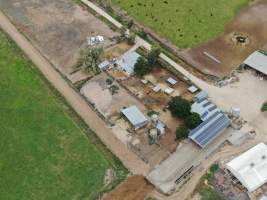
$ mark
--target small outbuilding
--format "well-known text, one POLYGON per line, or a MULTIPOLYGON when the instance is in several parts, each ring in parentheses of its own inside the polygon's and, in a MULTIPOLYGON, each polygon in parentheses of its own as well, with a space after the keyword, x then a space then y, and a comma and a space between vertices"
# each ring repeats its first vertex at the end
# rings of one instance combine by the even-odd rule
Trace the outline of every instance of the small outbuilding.
POLYGON ((174 92, 174 89, 173 89, 169 87, 165 89, 164 92, 165 94, 170 95, 174 92))
POLYGON ((151 89, 156 93, 160 92, 161 90, 160 86, 158 85, 155 86, 151 89))
POLYGON ((193 85, 189 87, 188 90, 189 92, 193 94, 197 92, 198 90, 199 89, 195 86, 193 85))
POLYGON ((136 130, 141 128, 147 125, 148 121, 148 120, 144 114, 135 106, 131 106, 122 110, 122 114, 124 115, 134 128, 136 130))
POLYGON ((174 79, 170 77, 170 78, 167 79, 167 82, 173 86, 178 82, 174 79))
POLYGON ((104 70, 108 69, 108 68, 110 65, 109 61, 105 60, 107 61, 104 61, 98 65, 98 68, 103 71, 104 70))
POLYGON ((227 168, 241 183, 248 191, 248 192, 252 192, 256 190, 261 187, 261 186, 267 182, 267 145, 263 143, 260 143, 254 147, 239 156, 228 163, 227 164, 227 168))

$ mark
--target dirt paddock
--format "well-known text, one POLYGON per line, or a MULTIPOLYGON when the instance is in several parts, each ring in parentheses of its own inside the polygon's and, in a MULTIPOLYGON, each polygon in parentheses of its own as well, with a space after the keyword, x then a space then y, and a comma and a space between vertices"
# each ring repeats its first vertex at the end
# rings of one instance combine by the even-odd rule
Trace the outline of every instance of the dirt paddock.
POLYGON ((104 195, 102 199, 103 200, 144 200, 149 193, 153 190, 153 186, 149 183, 147 181, 144 177, 140 176, 134 176, 130 177, 120 185, 114 190, 109 193, 104 195))
POLYGON ((106 40, 107 45, 113 37, 118 36, 118 33, 114 32, 106 25, 101 21, 80 6, 76 4, 71 0, 0 0, 0 8, 12 21, 18 28, 22 32, 28 37, 31 41, 55 66, 59 68, 62 73, 67 74, 73 71, 73 68, 79 55, 80 50, 86 46, 86 37, 89 36, 102 35, 106 40))
POLYGON ((229 75, 231 71, 240 65, 246 57, 256 50, 263 49, 267 47, 267 0, 262 0, 254 3, 250 6, 241 10, 240 14, 229 24, 225 27, 225 31, 222 35, 215 39, 207 43, 195 48, 187 50, 181 52, 181 57, 185 59, 188 63, 205 73, 219 77, 223 77, 229 75), (239 36, 244 37, 246 41, 238 42, 234 39, 239 36))

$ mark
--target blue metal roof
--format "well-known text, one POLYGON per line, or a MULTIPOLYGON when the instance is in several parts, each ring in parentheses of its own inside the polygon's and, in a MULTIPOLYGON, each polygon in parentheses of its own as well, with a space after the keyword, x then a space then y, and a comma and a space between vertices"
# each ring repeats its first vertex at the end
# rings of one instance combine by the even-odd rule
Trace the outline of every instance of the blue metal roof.
POLYGON ((223 113, 219 111, 217 111, 211 116, 197 127, 190 132, 189 137, 192 140, 202 148, 206 147, 207 145, 217 137, 229 126, 231 122, 229 118, 223 113))

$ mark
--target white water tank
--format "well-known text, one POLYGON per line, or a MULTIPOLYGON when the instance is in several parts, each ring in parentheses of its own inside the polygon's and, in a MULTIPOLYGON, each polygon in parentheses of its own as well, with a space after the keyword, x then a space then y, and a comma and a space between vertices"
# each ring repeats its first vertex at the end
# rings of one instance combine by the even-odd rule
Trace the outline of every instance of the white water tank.
POLYGON ((231 110, 231 114, 235 117, 239 118, 240 116, 240 111, 241 113, 240 108, 232 107, 231 110))

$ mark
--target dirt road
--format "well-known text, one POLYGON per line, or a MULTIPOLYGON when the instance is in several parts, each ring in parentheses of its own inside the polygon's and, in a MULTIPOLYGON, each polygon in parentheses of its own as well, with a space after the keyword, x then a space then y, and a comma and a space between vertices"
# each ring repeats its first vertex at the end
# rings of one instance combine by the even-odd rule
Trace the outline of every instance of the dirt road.
POLYGON ((0 26, 17 44, 39 69, 43 74, 54 86, 65 98, 67 101, 82 118, 85 122, 98 136, 104 143, 123 163, 132 173, 137 174, 146 175, 149 170, 149 166, 140 159, 124 145, 113 135, 111 131, 102 120, 98 116, 88 105, 84 99, 73 89, 69 86, 61 76, 53 67, 33 46, 21 33, 19 33, 15 27, 4 14, 0 10, 0 26))

